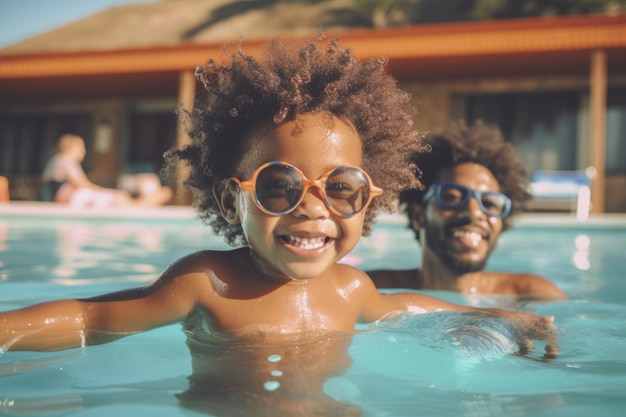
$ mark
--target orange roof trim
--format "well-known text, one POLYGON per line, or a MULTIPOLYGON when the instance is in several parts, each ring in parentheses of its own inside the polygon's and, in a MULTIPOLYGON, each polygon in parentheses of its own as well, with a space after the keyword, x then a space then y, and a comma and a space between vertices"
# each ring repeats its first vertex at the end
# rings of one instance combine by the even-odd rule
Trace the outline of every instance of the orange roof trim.
MULTIPOLYGON (((531 54, 574 51, 589 51, 599 49, 626 49, 626 15, 613 16, 583 16, 462 23, 438 24, 378 30, 357 30, 331 35, 338 37, 360 57, 385 56, 391 59, 420 59, 482 55, 531 54)), ((119 74, 190 70, 204 63, 208 57, 223 56, 223 43, 202 45, 194 44, 139 49, 23 55, 0 55, 0 79, 20 79, 62 76, 119 74)), ((245 44, 246 53, 257 53, 263 41, 250 41, 245 44)))

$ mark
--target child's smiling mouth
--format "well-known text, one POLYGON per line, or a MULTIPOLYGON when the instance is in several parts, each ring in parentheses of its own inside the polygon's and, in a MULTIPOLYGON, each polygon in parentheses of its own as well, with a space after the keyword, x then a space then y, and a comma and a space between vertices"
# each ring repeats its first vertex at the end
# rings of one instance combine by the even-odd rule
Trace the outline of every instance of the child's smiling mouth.
POLYGON ((288 235, 284 235, 279 237, 285 242, 291 246, 303 250, 312 250, 319 249, 324 247, 330 242, 330 238, 325 236, 304 236, 288 235))

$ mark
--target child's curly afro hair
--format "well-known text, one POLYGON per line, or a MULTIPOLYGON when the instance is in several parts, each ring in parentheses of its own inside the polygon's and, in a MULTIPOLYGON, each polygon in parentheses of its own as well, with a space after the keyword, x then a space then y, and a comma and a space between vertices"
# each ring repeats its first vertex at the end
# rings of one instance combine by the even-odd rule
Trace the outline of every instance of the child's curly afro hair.
POLYGON ((203 84, 206 90, 198 96, 192 110, 179 110, 187 123, 192 143, 181 149, 172 149, 165 153, 165 171, 172 173, 180 161, 185 162, 191 169, 185 184, 192 192, 194 206, 199 217, 231 245, 247 244, 240 225, 231 225, 223 219, 213 195, 214 184, 237 175, 238 164, 245 149, 244 139, 249 131, 264 122, 284 123, 303 113, 319 111, 331 114, 355 127, 362 141, 362 164, 376 185, 384 189, 384 194, 374 199, 366 211, 363 235, 369 234, 376 214, 382 211, 393 212, 399 191, 420 186, 416 167, 409 157, 419 151, 421 135, 413 129, 413 112, 408 94, 399 89, 394 79, 385 72, 386 58, 357 61, 350 49, 340 47, 338 40, 327 42, 325 48, 319 48, 323 43, 320 36, 314 40, 288 42, 275 40, 266 45, 262 60, 241 52, 241 44, 226 64, 219 64, 210 59, 205 67, 196 68, 196 76, 203 84))

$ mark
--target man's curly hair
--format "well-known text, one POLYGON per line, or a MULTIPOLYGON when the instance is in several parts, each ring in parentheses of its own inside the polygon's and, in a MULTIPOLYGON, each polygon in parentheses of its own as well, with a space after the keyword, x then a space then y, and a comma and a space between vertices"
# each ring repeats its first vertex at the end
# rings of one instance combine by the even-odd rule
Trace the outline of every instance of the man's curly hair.
POLYGON ((340 47, 338 39, 327 42, 325 49, 318 47, 322 43, 320 38, 298 42, 272 41, 265 48, 262 60, 241 52, 241 46, 231 55, 228 63, 222 65, 210 59, 206 66, 196 68, 196 76, 206 89, 197 99, 192 110, 178 110, 187 122, 191 143, 181 149, 171 149, 165 153, 165 172, 173 173, 181 160, 191 168, 185 184, 192 192, 194 207, 198 216, 230 245, 246 244, 241 226, 229 224, 221 215, 213 193, 213 185, 231 177, 241 175, 237 170, 246 146, 244 139, 249 131, 267 122, 279 124, 292 120, 296 115, 317 111, 331 114, 355 127, 362 141, 362 168, 371 176, 373 183, 384 189, 383 195, 374 199, 366 211, 363 235, 369 235, 376 213, 394 211, 398 195, 401 190, 419 187, 418 170, 409 157, 419 151, 421 135, 413 129, 413 110, 409 103, 410 95, 399 89, 395 80, 384 71, 387 60, 383 58, 360 61, 356 59, 350 49, 340 47))
POLYGON ((418 210, 424 208, 423 196, 432 183, 436 181, 440 170, 452 167, 464 163, 476 163, 487 167, 498 181, 500 191, 509 197, 512 201, 511 215, 503 221, 503 230, 510 228, 512 224, 511 217, 523 210, 523 206, 531 197, 528 191, 528 181, 526 177, 526 170, 515 149, 512 145, 504 140, 498 128, 479 120, 469 127, 464 121, 456 122, 438 130, 429 133, 425 138, 424 143, 431 150, 414 155, 414 161, 422 171, 421 181, 424 187, 420 189, 414 189, 403 191, 400 195, 400 204, 410 214, 409 205, 416 205, 418 210))

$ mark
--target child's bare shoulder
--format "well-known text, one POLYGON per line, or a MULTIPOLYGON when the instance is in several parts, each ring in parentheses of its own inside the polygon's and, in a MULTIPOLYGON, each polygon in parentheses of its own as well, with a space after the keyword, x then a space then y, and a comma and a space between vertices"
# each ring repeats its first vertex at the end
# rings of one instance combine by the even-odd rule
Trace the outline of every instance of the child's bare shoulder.
POLYGON ((353 266, 339 263, 332 267, 330 271, 333 279, 336 285, 342 287, 349 287, 355 289, 375 289, 374 283, 366 273, 353 266))
POLYGON ((344 263, 340 262, 333 265, 330 269, 330 271, 337 274, 344 275, 364 276, 368 278, 367 274, 366 274, 361 270, 354 266, 344 263))

